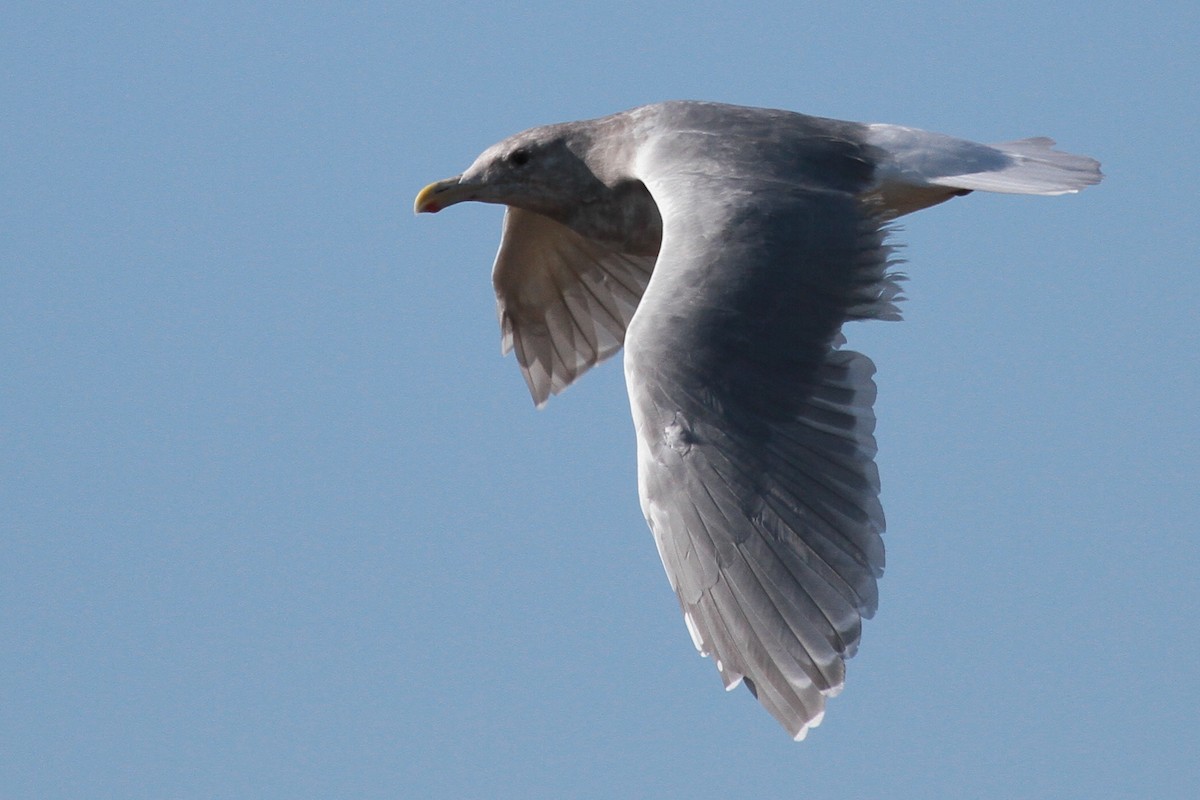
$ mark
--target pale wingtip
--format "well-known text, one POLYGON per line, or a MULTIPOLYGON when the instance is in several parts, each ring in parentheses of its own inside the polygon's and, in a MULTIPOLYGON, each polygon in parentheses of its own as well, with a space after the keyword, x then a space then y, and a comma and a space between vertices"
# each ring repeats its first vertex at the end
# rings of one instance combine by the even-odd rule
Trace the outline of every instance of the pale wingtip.
POLYGON ((826 712, 822 709, 810 720, 793 736, 793 740, 797 742, 803 741, 807 736, 810 730, 819 726, 823 720, 826 712))

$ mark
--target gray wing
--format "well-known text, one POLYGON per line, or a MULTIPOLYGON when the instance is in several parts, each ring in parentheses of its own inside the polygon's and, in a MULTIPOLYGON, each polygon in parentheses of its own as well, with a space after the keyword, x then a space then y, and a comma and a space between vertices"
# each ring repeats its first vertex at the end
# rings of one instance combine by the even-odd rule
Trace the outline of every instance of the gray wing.
POLYGON ((672 170, 670 156, 645 159, 647 185, 663 212, 664 238, 657 266, 626 338, 626 376, 637 430, 641 503, 697 650, 713 658, 728 690, 742 681, 797 740, 821 720, 826 698, 837 693, 860 637, 861 619, 873 615, 877 600, 876 580, 884 569, 883 519, 875 464, 873 364, 865 355, 833 348, 842 323, 852 318, 897 316, 883 230, 851 191, 736 173, 720 177, 672 170))
POLYGON ((560 223, 530 211, 509 207, 506 212, 502 240, 492 272, 504 354, 514 349, 534 402, 541 407, 552 393, 557 394, 589 368, 618 351, 655 263, 654 256, 636 256, 620 253, 599 242, 579 235, 560 223))

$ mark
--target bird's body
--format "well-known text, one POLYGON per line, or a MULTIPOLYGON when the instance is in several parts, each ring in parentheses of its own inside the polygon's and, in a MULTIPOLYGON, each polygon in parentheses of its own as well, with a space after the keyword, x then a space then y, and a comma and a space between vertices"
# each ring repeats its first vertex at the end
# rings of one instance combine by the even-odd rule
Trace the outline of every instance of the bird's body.
POLYGON ((839 348, 841 325, 851 319, 898 318, 885 238, 888 220, 976 189, 1041 195, 1072 192, 1101 179, 1096 161, 1051 150, 1047 139, 988 146, 898 126, 844 122, 773 110, 681 101, 645 106, 597 120, 548 126, 520 133, 486 150, 462 176, 430 185, 417 197, 416 211, 433 211, 467 199, 508 205, 494 276, 505 350, 514 349, 537 405, 624 345, 626 376, 637 440, 641 504, 697 650, 714 658, 727 689, 743 682, 794 737, 801 738, 823 715, 825 699, 842 689, 845 661, 857 649, 862 619, 874 613, 884 557, 878 475, 874 464, 873 365, 866 356, 839 348))

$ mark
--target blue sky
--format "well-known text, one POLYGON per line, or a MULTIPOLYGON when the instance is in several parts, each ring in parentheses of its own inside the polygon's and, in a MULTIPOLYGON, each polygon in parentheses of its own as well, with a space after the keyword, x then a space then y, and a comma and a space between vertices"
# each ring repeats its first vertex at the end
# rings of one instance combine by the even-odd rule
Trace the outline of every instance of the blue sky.
POLYGON ((1198 580, 1200 169, 1197 158, 1200 10, 1195 3, 823 4, 491 4, 9 4, 0 31, 0 609, 0 798, 822 798, 1191 798, 1200 795, 1198 580), (796 745, 745 692, 723 693, 713 665, 696 657, 637 505, 633 437, 618 358, 535 412, 513 360, 500 358, 489 274, 502 212, 468 204, 431 218, 411 216, 411 198, 424 183, 457 173, 491 142, 532 125, 592 116, 664 98, 701 98, 922 127, 989 142, 1042 134, 1104 162, 1106 182, 1073 198, 968 197, 906 220, 906 322, 854 325, 849 339, 878 363, 880 466, 889 525, 880 610, 822 727, 796 745))

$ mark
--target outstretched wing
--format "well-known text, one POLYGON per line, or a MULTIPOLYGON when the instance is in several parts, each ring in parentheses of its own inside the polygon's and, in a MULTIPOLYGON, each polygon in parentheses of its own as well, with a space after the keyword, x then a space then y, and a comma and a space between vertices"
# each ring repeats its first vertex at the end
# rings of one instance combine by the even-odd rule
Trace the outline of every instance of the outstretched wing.
POLYGON ((888 252, 880 222, 857 197, 868 181, 852 141, 833 138, 793 146, 845 180, 783 181, 771 173, 771 151, 754 152, 749 172, 725 162, 708 175, 687 169, 688 136, 642 159, 643 178, 663 213, 663 241, 658 263, 627 336, 625 369, 637 431, 641 504, 698 651, 714 659, 727 689, 742 681, 797 740, 822 719, 825 700, 843 687, 845 660, 855 653, 863 618, 873 615, 877 600, 876 580, 884 569, 883 518, 875 464, 873 364, 862 354, 834 349, 841 325, 847 318, 895 317, 895 285, 887 276, 888 252))
POLYGON ((493 271, 504 354, 514 349, 535 404, 542 406, 551 394, 557 394, 588 369, 620 350, 625 333, 654 267, 655 257, 623 254, 595 240, 580 235, 560 223, 530 211, 509 207, 506 211, 503 234, 493 271))

